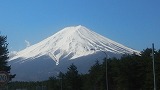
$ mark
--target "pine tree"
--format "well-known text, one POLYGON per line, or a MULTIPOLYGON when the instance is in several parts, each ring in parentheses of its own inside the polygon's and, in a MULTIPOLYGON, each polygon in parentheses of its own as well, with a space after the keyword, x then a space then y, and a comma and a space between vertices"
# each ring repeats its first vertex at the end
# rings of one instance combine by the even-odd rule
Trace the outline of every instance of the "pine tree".
POLYGON ((156 80, 157 90, 160 90, 160 50, 159 51, 158 49, 157 54, 155 58, 156 62, 155 64, 156 68, 156 80))
MULTIPOLYGON (((11 66, 8 65, 7 62, 8 64, 7 60, 9 57, 8 56, 9 52, 7 48, 8 44, 7 41, 7 37, 5 36, 0 36, 0 71, 4 71, 8 73, 9 74, 11 74, 10 73, 11 66)), ((10 80, 16 76, 14 75, 9 75, 9 78, 10 76, 10 80)))
POLYGON ((8 44, 6 41, 7 37, 3 36, 0 36, 0 71, 4 71, 9 73, 11 68, 9 68, 11 67, 7 65, 7 60, 9 57, 8 58, 8 53, 9 53, 7 48, 8 44))
POLYGON ((88 85, 89 85, 88 89, 91 90, 105 90, 104 87, 104 83, 106 86, 105 81, 107 79, 104 78, 105 74, 103 71, 102 66, 99 62, 100 61, 96 61, 96 63, 92 66, 91 67, 89 71, 88 85))
POLYGON ((60 86, 58 82, 58 79, 56 77, 52 76, 53 77, 49 77, 48 84, 48 90, 57 90, 61 88, 59 88, 60 86))
POLYGON ((65 76, 66 82, 68 85, 67 86, 67 90, 81 90, 81 82, 80 75, 78 73, 77 67, 73 64, 71 65, 69 66, 71 67, 69 67, 67 72, 65 76))

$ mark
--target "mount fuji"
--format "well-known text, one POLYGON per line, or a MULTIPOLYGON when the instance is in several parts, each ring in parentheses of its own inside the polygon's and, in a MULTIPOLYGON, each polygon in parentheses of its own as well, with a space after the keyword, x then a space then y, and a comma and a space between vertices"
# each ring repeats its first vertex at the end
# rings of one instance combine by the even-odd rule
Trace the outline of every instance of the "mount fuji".
POLYGON ((102 60, 102 59, 107 56, 103 53, 105 52, 109 58, 111 57, 115 57, 119 58, 121 55, 126 54, 131 54, 135 53, 139 54, 139 51, 134 50, 116 42, 109 39, 94 32, 83 26, 79 25, 80 26, 75 26, 67 27, 61 30, 53 35, 38 43, 26 48, 23 50, 18 52, 10 57, 9 62, 9 63, 12 67, 11 72, 17 74, 15 80, 22 81, 36 81, 45 80, 49 77, 53 75, 57 75, 58 72, 65 72, 70 64, 74 63, 77 67, 80 73, 86 73, 90 67, 90 66, 94 64, 96 60, 102 60))

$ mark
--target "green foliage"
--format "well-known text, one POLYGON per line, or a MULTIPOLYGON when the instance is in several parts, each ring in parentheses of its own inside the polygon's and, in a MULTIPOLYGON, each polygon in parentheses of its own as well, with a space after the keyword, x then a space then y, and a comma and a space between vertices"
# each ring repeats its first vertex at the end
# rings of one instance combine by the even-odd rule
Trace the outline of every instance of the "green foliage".
MULTIPOLYGON (((147 48, 141 52, 141 55, 134 55, 136 54, 130 55, 124 55, 121 59, 111 58, 106 60, 106 59, 101 63, 97 60, 93 66, 91 66, 91 67, 87 74, 79 74, 77 70, 77 67, 73 64, 69 67, 67 72, 65 73, 60 72, 58 77, 50 77, 49 80, 43 82, 36 83, 30 82, 27 83, 23 82, 18 83, 13 86, 18 87, 22 87, 20 86, 26 87, 30 87, 29 90, 36 90, 35 88, 38 86, 42 86, 42 83, 47 87, 43 90, 47 90, 95 90, 106 90, 106 75, 108 79, 108 85, 109 90, 153 90, 153 70, 151 52, 152 54, 152 49, 147 48), (106 69, 108 73, 106 74, 106 69)), ((155 52, 155 60, 156 76, 157 90, 160 90, 160 50, 156 51, 155 52)))
POLYGON ((104 83, 100 81, 103 81, 103 74, 102 69, 102 65, 100 65, 99 61, 96 61, 96 62, 91 68, 89 71, 89 73, 87 82, 86 86, 87 84, 86 88, 88 85, 88 88, 86 89, 91 90, 103 90, 102 87, 103 89, 102 85, 103 87, 104 83))
POLYGON ((12 81, 10 80, 16 76, 14 75, 10 75, 10 72, 11 66, 8 66, 7 63, 8 63, 7 60, 9 57, 8 56, 9 52, 7 47, 8 45, 7 41, 7 37, 5 36, 0 36, 0 71, 4 71, 8 73, 9 75, 9 80, 12 81))
POLYGON ((65 75, 66 85, 67 89, 66 87, 66 90, 81 90, 81 79, 79 74, 78 73, 77 68, 73 63, 68 69, 68 70, 65 75))
POLYGON ((11 70, 10 66, 7 65, 7 60, 9 57, 8 58, 8 53, 9 53, 7 48, 8 44, 6 40, 8 38, 4 36, 0 36, 0 71, 3 71, 10 72, 10 68, 11 70))
MULTIPOLYGON (((15 82, 13 82, 9 83, 8 88, 8 90, 18 90, 16 89, 21 90, 54 90, 52 89, 47 89, 48 85, 47 87, 49 81, 35 82, 26 82, 18 81, 20 82, 17 81, 15 82)), ((57 88, 56 90, 58 90, 57 88)))

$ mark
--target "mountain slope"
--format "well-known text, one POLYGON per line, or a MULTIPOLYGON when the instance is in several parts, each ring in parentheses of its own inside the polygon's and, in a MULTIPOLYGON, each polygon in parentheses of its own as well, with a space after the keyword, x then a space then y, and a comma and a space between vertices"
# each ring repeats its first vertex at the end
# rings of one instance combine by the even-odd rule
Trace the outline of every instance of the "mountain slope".
POLYGON ((57 33, 50 37, 40 42, 25 49, 17 53, 18 54, 9 60, 13 60, 19 58, 27 59, 30 58, 35 58, 51 53, 59 60, 61 58, 63 58, 72 55, 70 58, 70 59, 74 59, 78 57, 79 57, 93 53, 94 52, 90 49, 101 50, 103 50, 107 52, 109 52, 123 54, 127 53, 128 54, 132 54, 133 52, 138 53, 139 53, 138 51, 131 49, 113 41, 98 34, 90 30, 83 26, 79 25, 79 26, 72 27, 68 27, 63 29, 57 33))
MULTIPOLYGON (((55 34, 42 41, 27 48, 19 52, 13 57, 9 60, 13 67, 13 71, 18 72, 23 72, 24 67, 26 71, 27 70, 32 70, 27 68, 30 67, 38 67, 31 73, 37 73, 38 70, 37 69, 42 69, 38 72, 43 72, 44 77, 45 76, 44 73, 48 72, 52 72, 56 69, 55 68, 65 69, 70 64, 74 62, 75 63, 81 68, 82 66, 85 67, 84 64, 88 65, 88 69, 91 62, 93 63, 95 61, 91 60, 96 57, 97 57, 98 53, 101 53, 102 55, 101 51, 103 51, 107 53, 110 57, 115 56, 113 57, 117 57, 117 55, 128 54, 139 53, 138 51, 131 49, 123 45, 104 37, 90 30, 83 26, 79 25, 79 26, 66 27, 55 34), (50 65, 50 69, 51 70, 46 70, 49 69, 49 68, 44 68, 47 66, 52 63, 51 58, 48 57, 51 56, 58 66, 52 65, 54 64, 50 65), (21 68, 23 70, 21 70, 17 68, 21 68), (82 57, 83 59, 83 60, 81 59, 82 57), (40 63, 43 62, 45 63, 40 63)), ((23 76, 24 75, 20 76, 23 77, 23 76)))

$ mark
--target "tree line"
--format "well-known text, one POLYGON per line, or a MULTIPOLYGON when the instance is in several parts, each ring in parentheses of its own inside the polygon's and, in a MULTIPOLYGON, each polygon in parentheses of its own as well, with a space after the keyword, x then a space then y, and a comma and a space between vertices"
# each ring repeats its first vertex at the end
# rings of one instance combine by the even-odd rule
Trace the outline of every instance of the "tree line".
MULTIPOLYGON (((14 82, 9 82, 6 86, 8 90, 14 90, 18 89, 29 90, 107 90, 107 86, 109 90, 153 90, 153 64, 151 55, 152 51, 152 49, 150 48, 146 48, 148 49, 143 50, 140 55, 133 54, 131 55, 123 55, 120 59, 114 58, 107 59, 96 61, 94 65, 90 67, 88 73, 84 74, 79 73, 77 67, 73 64, 69 66, 67 71, 64 73, 60 72, 58 76, 55 76, 49 77, 49 79, 45 81, 33 82, 18 82, 20 81, 14 82), (99 62, 99 61, 103 61, 104 62, 99 62), (106 73, 107 70, 107 75, 106 73)), ((13 76, 10 72, 11 66, 8 66, 7 61, 9 52, 7 48, 8 44, 6 40, 8 38, 5 36, 0 36, 0 71, 4 71, 8 73, 9 75, 10 80, 15 77, 15 73, 13 76)), ((157 90, 160 90, 160 50, 154 50, 155 61, 155 65, 156 81, 157 90)), ((0 81, 0 90, 2 86, 0 81)))
MULTIPOLYGON (((21 88, 21 87, 25 88, 29 88, 29 90, 78 90, 107 90, 107 84, 108 86, 108 90, 153 90, 153 70, 151 52, 152 54, 152 49, 148 48, 144 50, 143 50, 140 55, 133 54, 131 55, 124 55, 119 59, 115 58, 111 58, 106 60, 106 57, 101 64, 99 61, 96 61, 94 65, 89 69, 88 73, 84 74, 79 73, 76 66, 73 64, 68 67, 68 71, 65 73, 60 72, 58 76, 55 76, 49 77, 49 79, 45 81, 39 82, 13 82, 8 86, 13 86, 16 88, 21 88), (106 82, 106 75, 108 80, 108 85, 106 82), (106 74, 106 68, 108 73, 106 74), (37 89, 38 87, 40 88, 41 86, 41 89, 37 89), (106 62, 107 64, 107 69, 106 66, 106 62)), ((156 78, 157 90, 160 90, 160 50, 154 52, 155 54, 155 64, 156 78)))

